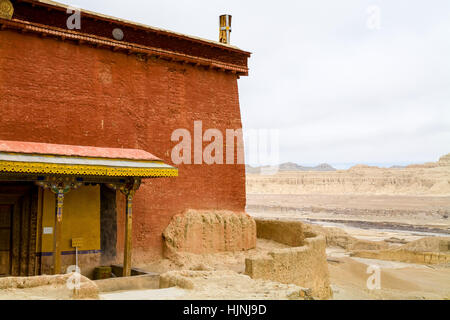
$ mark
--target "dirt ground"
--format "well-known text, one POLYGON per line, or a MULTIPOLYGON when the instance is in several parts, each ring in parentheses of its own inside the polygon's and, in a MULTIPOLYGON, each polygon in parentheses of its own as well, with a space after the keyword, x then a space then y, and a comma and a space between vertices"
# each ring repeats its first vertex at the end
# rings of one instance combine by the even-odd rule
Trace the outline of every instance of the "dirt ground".
POLYGON ((330 209, 334 211, 338 209, 380 210, 380 214, 394 210, 397 212, 411 214, 423 212, 430 213, 437 212, 446 213, 450 213, 450 196, 424 196, 402 195, 376 195, 354 194, 259 194, 247 194, 247 206, 263 204, 261 205, 271 205, 287 207, 321 209, 330 209))
POLYGON ((10 277, 0 278, 0 300, 65 300, 78 299, 89 300, 98 299, 99 290, 97 286, 94 282, 83 276, 76 276, 72 274, 66 274, 62 275, 47 275, 31 277, 10 277), (74 292, 74 285, 78 280, 80 287, 74 292))
POLYGON ((353 258, 348 257, 345 253, 336 250, 328 252, 330 276, 335 299, 342 300, 366 299, 371 300, 375 299, 380 300, 393 300, 450 299, 450 267, 442 267, 403 263, 371 259, 353 258), (380 277, 382 287, 378 290, 369 290, 367 286, 367 280, 370 275, 367 271, 368 266, 379 266, 381 271, 380 277))
POLYGON ((0 300, 67 300, 71 299, 72 295, 71 291, 63 287, 59 286, 41 286, 43 287, 20 289, 4 289, 0 290, 0 300))
POLYGON ((163 274, 169 271, 183 270, 204 271, 211 273, 205 276, 194 278, 195 290, 188 290, 178 287, 155 290, 148 290, 126 291, 100 294, 100 298, 106 300, 178 300, 229 300, 262 300, 266 299, 275 300, 281 299, 286 300, 300 298, 298 294, 301 288, 296 286, 261 280, 254 280, 244 274, 245 268, 245 259, 251 257, 258 257, 265 256, 270 250, 288 248, 288 246, 270 240, 258 239, 256 248, 248 251, 228 252, 202 255, 185 253, 181 254, 174 260, 163 259, 152 263, 139 265, 140 269, 163 274))
MULTIPOLYGON (((162 260, 154 263, 139 266, 149 271, 164 273, 171 270, 206 270, 206 274, 194 279, 195 286, 193 290, 177 287, 153 290, 136 290, 107 293, 100 293, 100 299, 107 300, 179 300, 252 299, 267 299, 276 300, 301 299, 298 293, 302 289, 294 285, 288 285, 262 280, 254 280, 243 274, 246 257, 265 255, 268 251, 287 246, 268 240, 258 239, 257 248, 246 252, 224 253, 205 255, 195 255, 185 254, 177 261, 162 260)), ((432 266, 350 257, 349 252, 340 248, 327 248, 327 256, 331 282, 334 295, 333 299, 342 300, 355 299, 450 299, 450 266, 432 266), (374 265, 381 268, 381 290, 368 290, 367 285, 367 268, 374 265)), ((35 288, 0 290, 0 300, 19 300, 23 299, 44 300, 70 299, 71 293, 68 289, 55 286, 44 286, 35 288)), ((365 229, 366 234, 371 233, 365 229)))
MULTIPOLYGON (((450 236, 450 198, 448 180, 448 167, 420 167, 403 170, 385 170, 370 168, 356 168, 347 172, 317 173, 284 173, 276 177, 248 176, 247 212, 255 218, 285 219, 297 220, 326 227, 338 227, 354 238, 388 243, 393 247, 430 236, 450 236)), ((299 290, 295 287, 251 279, 243 275, 246 257, 266 255, 269 250, 287 247, 276 242, 258 239, 257 248, 250 251, 204 255, 182 254, 173 261, 166 260, 139 266, 149 271, 164 273, 170 270, 207 270, 212 273, 195 279, 193 291, 177 287, 167 289, 120 292, 100 295, 104 299, 293 299, 292 290, 299 290)), ((326 250, 334 299, 450 299, 450 265, 423 265, 352 257, 346 249, 332 247, 326 250), (380 268, 381 289, 369 290, 367 283, 370 276, 368 266, 380 268)))
POLYGON ((450 197, 422 196, 369 195, 271 195, 247 194, 247 210, 252 216, 260 218, 283 219, 292 219, 306 222, 343 228, 347 231, 353 231, 362 235, 364 230, 369 230, 368 235, 376 230, 399 235, 417 235, 416 239, 428 235, 439 235, 450 236, 450 197))
POLYGON ((163 273, 175 270, 214 270, 218 271, 229 270, 242 274, 245 270, 245 258, 254 258, 264 256, 270 251, 277 249, 289 248, 286 245, 269 240, 263 239, 257 239, 257 247, 248 251, 228 252, 212 254, 205 254, 201 255, 185 253, 179 255, 179 257, 175 260, 164 259, 148 264, 142 264, 137 266, 141 269, 157 273, 163 273))
MULTIPOLYGON (((433 266, 351 257, 346 250, 338 248, 327 248, 327 255, 334 300, 374 299, 397 300, 450 299, 450 266, 433 266), (378 266, 380 270, 381 290, 368 290, 367 281, 370 275, 367 271, 369 266, 378 266)), ((180 299, 184 300, 245 299, 298 299, 295 293, 300 289, 294 286, 259 280, 253 280, 242 274, 244 267, 244 260, 247 254, 241 251, 236 253, 216 254, 192 257, 191 263, 183 266, 170 266, 165 261, 145 266, 148 270, 164 272, 170 270, 192 269, 215 270, 212 275, 195 279, 195 289, 189 290, 177 287, 165 289, 117 292, 101 294, 99 298, 107 300, 124 299, 163 300, 180 299)), ((258 248, 247 253, 251 255, 260 255, 273 248, 281 248, 285 246, 271 241, 258 239, 258 248)))
MULTIPOLYGON (((327 227, 336 227, 358 239, 376 241, 395 240, 403 244, 429 236, 450 236, 450 230, 450 197, 446 196, 377 195, 365 195, 351 194, 347 195, 317 194, 278 195, 270 194, 247 194, 248 211, 254 218, 297 220, 327 227)), ((450 266, 433 266, 351 257, 345 250, 338 248, 328 248, 327 252, 331 281, 335 299, 450 299, 450 266), (371 290, 367 289, 367 280, 370 275, 366 272, 369 265, 379 266, 381 270, 381 290, 371 290)), ((401 244, 391 243, 393 247, 401 244)))
POLYGON ((280 284, 275 282, 260 280, 254 280, 247 276, 231 271, 215 271, 207 272, 204 276, 192 278, 196 288, 192 290, 188 290, 178 287, 154 290, 129 291, 101 294, 100 298, 106 300, 131 300, 135 299, 144 300, 291 300, 300 299, 299 293, 302 289, 295 285, 280 284))

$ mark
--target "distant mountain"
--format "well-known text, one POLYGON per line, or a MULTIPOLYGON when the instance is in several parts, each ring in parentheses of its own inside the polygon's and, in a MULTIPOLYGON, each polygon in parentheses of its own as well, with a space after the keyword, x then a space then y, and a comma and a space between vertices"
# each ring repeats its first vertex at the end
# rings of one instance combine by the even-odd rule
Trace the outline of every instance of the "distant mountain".
MULTIPOLYGON (((279 166, 279 171, 281 172, 292 171, 336 171, 336 169, 330 165, 328 164, 321 164, 317 166, 313 167, 302 166, 291 162, 287 162, 289 163, 284 163, 279 166)), ((246 173, 251 173, 256 174, 260 173, 261 169, 262 168, 270 168, 267 166, 263 167, 252 167, 248 165, 246 165, 246 173)))
POLYGON ((336 169, 331 166, 332 165, 326 164, 321 164, 317 166, 313 167, 302 166, 294 163, 288 162, 290 163, 284 163, 280 165, 280 171, 336 171, 336 169))
POLYGON ((393 166, 391 166, 390 169, 403 169, 407 168, 407 166, 395 165, 393 166))

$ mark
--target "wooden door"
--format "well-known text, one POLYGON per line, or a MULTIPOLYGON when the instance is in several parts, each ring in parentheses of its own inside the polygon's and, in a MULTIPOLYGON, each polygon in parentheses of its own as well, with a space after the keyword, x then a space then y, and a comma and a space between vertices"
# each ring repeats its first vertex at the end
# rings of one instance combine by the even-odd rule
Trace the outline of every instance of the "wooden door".
POLYGON ((12 221, 12 205, 0 205, 0 276, 9 276, 11 273, 11 253, 12 221))
POLYGON ((37 229, 38 188, 32 183, 8 182, 0 182, 0 277, 5 276, 32 276, 39 272, 36 267, 37 258, 36 251, 37 229))

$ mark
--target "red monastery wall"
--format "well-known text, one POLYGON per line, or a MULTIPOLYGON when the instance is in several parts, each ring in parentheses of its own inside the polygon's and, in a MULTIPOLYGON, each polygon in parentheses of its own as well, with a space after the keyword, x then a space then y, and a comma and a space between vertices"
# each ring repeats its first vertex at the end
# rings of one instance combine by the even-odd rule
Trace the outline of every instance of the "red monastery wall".
MULTIPOLYGON (((0 32, 0 140, 11 140, 106 147, 138 148, 151 152, 171 165, 171 151, 176 143, 171 141, 171 134, 176 128, 188 128, 192 133, 194 120, 203 120, 203 129, 216 128, 225 133, 225 129, 238 129, 242 127, 239 107, 237 78, 234 74, 151 58, 142 59, 134 55, 82 45, 5 29, 0 32)), ((245 207, 245 174, 243 165, 179 165, 179 178, 146 180, 136 196, 134 205, 133 236, 133 262, 162 256, 162 233, 173 215, 181 213, 186 209, 213 209, 243 211, 245 207)), ((119 207, 118 245, 120 258, 123 235, 123 202, 119 207)))

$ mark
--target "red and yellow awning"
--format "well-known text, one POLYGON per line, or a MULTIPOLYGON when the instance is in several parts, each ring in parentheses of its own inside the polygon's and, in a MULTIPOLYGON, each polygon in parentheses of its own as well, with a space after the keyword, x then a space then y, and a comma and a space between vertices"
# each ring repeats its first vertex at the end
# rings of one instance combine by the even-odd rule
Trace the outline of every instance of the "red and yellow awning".
POLYGON ((178 176, 178 169, 166 164, 161 160, 153 155, 145 151, 135 149, 103 148, 84 146, 61 145, 40 143, 9 141, 0 141, 0 173, 23 173, 47 175, 66 175, 89 176, 116 177, 135 177, 139 178, 162 177, 174 177, 178 176))

